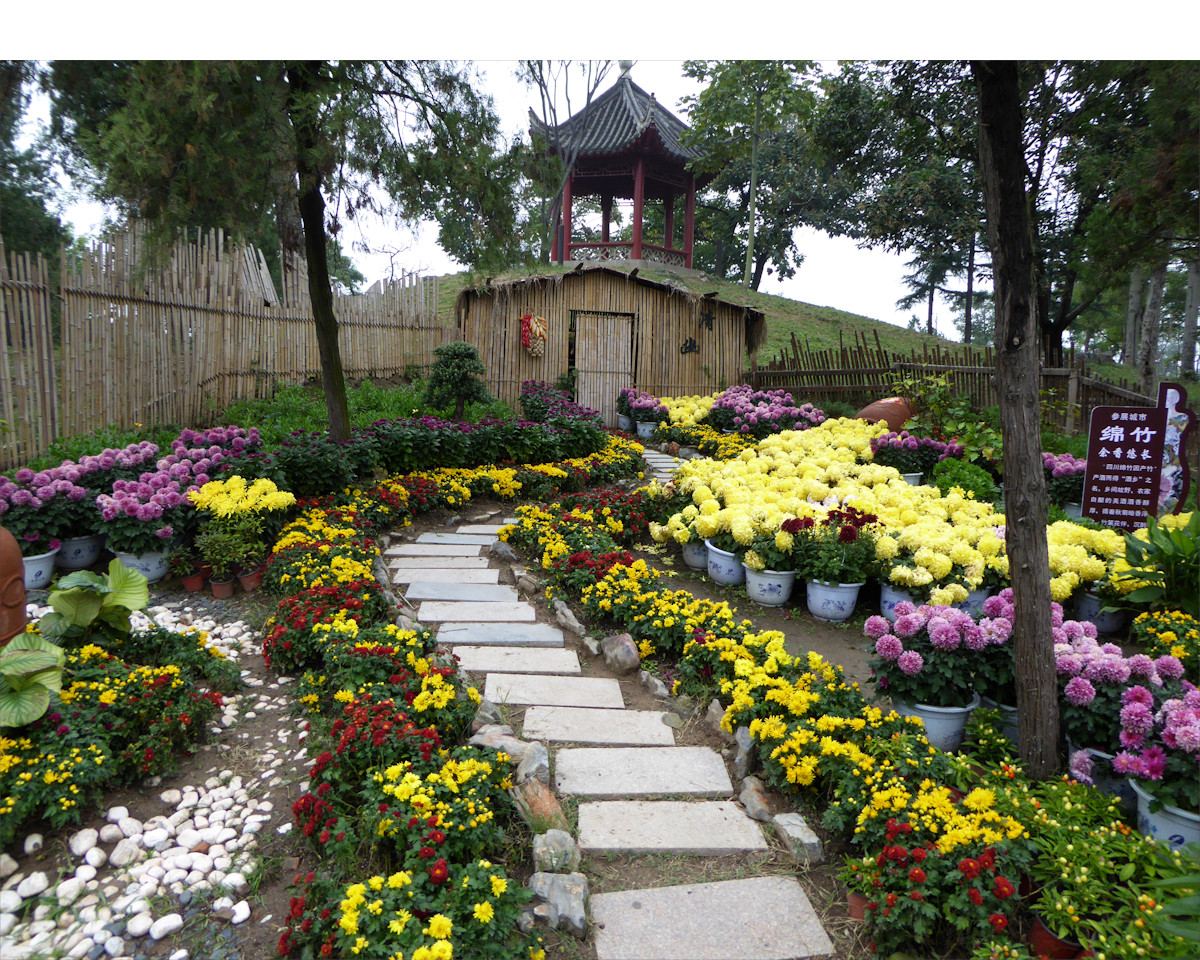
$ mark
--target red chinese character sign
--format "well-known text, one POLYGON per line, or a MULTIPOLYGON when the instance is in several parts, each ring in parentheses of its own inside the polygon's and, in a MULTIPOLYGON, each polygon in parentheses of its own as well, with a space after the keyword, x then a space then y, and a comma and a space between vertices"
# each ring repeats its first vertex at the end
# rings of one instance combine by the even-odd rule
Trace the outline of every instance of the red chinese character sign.
POLYGON ((1181 406, 1186 392, 1174 384, 1162 384, 1158 407, 1097 407, 1092 411, 1082 511, 1084 517, 1111 527, 1133 530, 1145 525, 1147 514, 1155 515, 1177 509, 1185 501, 1190 477, 1184 451, 1188 432, 1194 420, 1192 413, 1181 406))

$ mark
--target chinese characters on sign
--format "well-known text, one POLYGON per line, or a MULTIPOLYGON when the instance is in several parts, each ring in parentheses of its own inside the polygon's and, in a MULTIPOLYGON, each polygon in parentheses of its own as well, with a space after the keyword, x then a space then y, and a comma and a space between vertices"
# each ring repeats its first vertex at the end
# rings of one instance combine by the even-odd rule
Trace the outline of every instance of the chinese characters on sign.
POLYGON ((1132 530, 1145 525, 1147 514, 1157 515, 1158 511, 1167 411, 1162 407, 1097 407, 1092 411, 1082 510, 1084 517, 1111 527, 1132 530))
POLYGON ((688 336, 680 347, 680 354, 686 354, 694 352, 699 352, 700 348, 694 337, 688 336))

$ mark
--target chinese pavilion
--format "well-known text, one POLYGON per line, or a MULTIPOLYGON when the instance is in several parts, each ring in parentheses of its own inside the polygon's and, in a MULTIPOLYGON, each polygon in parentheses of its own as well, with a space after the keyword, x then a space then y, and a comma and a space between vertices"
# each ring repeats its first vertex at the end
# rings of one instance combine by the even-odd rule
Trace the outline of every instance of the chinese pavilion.
POLYGON ((685 168, 704 154, 681 143, 687 126, 630 79, 628 62, 622 61, 622 73, 615 84, 578 113, 556 127, 548 127, 530 111, 531 133, 546 138, 553 153, 576 157, 565 184, 561 207, 561 222, 556 226, 550 259, 556 262, 571 260, 648 260, 692 268, 696 190, 711 180, 711 176, 697 175, 685 168), (602 213, 601 242, 575 242, 572 236, 572 202, 575 197, 598 197, 602 213), (633 206, 631 242, 612 242, 609 232, 613 198, 632 199, 633 206), (647 201, 663 204, 664 234, 660 244, 648 242, 642 225, 647 201), (682 247, 676 246, 675 207, 679 196, 685 197, 682 247))

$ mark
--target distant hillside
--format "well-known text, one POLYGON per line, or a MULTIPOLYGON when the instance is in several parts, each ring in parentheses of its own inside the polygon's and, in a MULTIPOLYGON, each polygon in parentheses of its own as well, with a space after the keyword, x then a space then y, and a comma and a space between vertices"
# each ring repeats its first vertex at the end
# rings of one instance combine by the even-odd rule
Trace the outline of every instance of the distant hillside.
MULTIPOLYGON (((647 278, 670 283, 698 294, 715 291, 721 299, 748 306, 763 312, 767 319, 768 339, 756 357, 764 365, 782 350, 790 350, 792 334, 803 347, 805 340, 815 350, 839 347, 839 335, 845 344, 854 345, 856 334, 864 334, 872 345, 876 334, 885 349, 905 353, 936 344, 953 347, 958 345, 938 337, 915 332, 863 316, 827 307, 821 307, 780 296, 749 291, 737 283, 675 273, 667 268, 659 269, 642 266, 639 272, 647 278)), ((465 272, 440 278, 439 314, 443 320, 453 321, 454 302, 459 292, 470 285, 481 283, 490 278, 465 272)), ((535 271, 515 271, 499 275, 495 279, 570 272, 576 265, 548 265, 535 271)), ((622 263, 615 261, 605 265, 620 268, 622 263)))

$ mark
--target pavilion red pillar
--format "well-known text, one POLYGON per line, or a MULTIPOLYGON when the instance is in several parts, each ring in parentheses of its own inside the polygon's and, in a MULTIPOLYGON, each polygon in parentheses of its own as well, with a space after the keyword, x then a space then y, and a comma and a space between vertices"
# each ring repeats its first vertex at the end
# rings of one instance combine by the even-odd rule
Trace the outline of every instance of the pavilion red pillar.
POLYGON ((695 176, 689 178, 686 197, 685 212, 684 239, 685 267, 691 269, 693 264, 693 248, 696 190, 695 176))
POLYGON ((675 196, 673 192, 667 191, 664 197, 664 246, 668 249, 674 249, 673 243, 674 227, 674 204, 675 196))
POLYGON ((634 203, 632 233, 632 242, 631 259, 638 260, 642 259, 643 227, 643 215, 645 191, 645 163, 644 158, 639 156, 636 160, 634 174, 634 203))
POLYGON ((562 208, 563 230, 563 253, 562 260, 571 260, 572 211, 573 174, 569 174, 564 185, 562 208))
POLYGON ((601 240, 605 243, 609 242, 610 238, 610 224, 611 218, 613 197, 609 194, 604 194, 601 198, 602 224, 602 231, 601 240))

